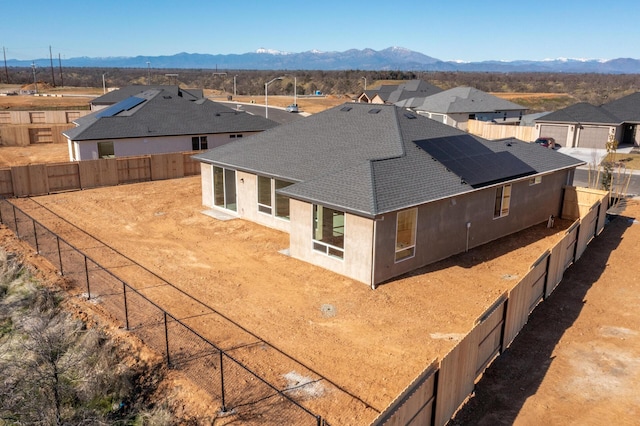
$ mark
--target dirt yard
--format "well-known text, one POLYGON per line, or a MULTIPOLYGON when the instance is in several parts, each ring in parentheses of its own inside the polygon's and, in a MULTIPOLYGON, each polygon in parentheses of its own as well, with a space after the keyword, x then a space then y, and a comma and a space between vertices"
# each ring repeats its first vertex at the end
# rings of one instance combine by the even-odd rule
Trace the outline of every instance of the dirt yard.
MULTIPOLYGON (((373 410, 357 404, 358 409, 348 412, 323 412, 322 400, 311 403, 331 424, 368 424, 430 361, 442 356, 472 327, 475 320, 518 276, 522 276, 542 251, 552 245, 563 225, 551 231, 542 226, 441 262, 372 290, 367 286, 280 254, 288 245, 288 235, 240 220, 219 221, 201 213, 199 176, 189 178, 72 192, 34 198, 39 207, 29 199, 18 200, 20 205, 52 229, 61 231, 72 244, 75 232, 67 224, 48 219, 52 211, 232 319, 282 351, 367 403, 373 410)), ((598 307, 594 310, 582 309, 587 314, 596 314, 584 328, 569 339, 562 338, 557 346, 575 344, 564 362, 576 368, 558 367, 560 373, 571 374, 562 387, 568 391, 584 391, 584 385, 596 380, 615 384, 622 380, 637 384, 640 362, 638 357, 637 314, 598 307), (585 330, 600 333, 613 344, 635 344, 616 358, 602 346, 599 350, 585 330)), ((617 252, 623 248, 638 253, 638 229, 623 218, 613 223, 626 225, 621 229, 605 230, 606 235, 614 234, 630 247, 607 244, 598 251, 604 260, 582 261, 568 272, 571 277, 582 266, 587 268, 584 287, 610 287, 618 283, 640 286, 634 269, 613 267, 615 282, 601 283, 594 278, 609 278, 593 269, 614 261, 607 249, 615 248, 614 254, 626 265, 630 256, 617 252)), ((561 314, 568 302, 560 300, 561 309, 550 319, 554 337, 572 323, 561 314)), ((525 391, 532 379, 526 369, 517 379, 525 391)), ((638 301, 632 288, 621 289, 625 302, 638 301)), ((596 395, 603 391, 594 384, 586 398, 597 406, 596 395)), ((529 416, 522 411, 517 416, 526 424, 539 416, 537 412, 529 416)), ((278 366, 276 360, 269 368, 286 375, 288 365, 278 366)), ((180 308, 163 299, 163 307, 170 312, 179 312, 180 308)), ((635 217, 640 213, 638 204, 634 203, 626 214, 635 217)), ((629 393, 625 406, 632 406, 637 393, 629 393)), ((557 402, 553 395, 543 397, 530 388, 531 395, 557 402)), ((524 410, 528 407, 505 402, 507 408, 524 410)), ((558 414, 571 406, 557 404, 558 414)), ((505 356, 516 352, 518 340, 505 356)), ((534 373, 539 374, 541 366, 533 364, 534 373)), ((522 390, 506 399, 521 397, 522 390)), ((575 319, 575 312, 567 311, 569 318, 575 319)))
MULTIPOLYGON (((546 248, 551 247, 566 223, 559 220, 553 230, 541 226, 422 269, 378 288, 375 292, 365 285, 288 257, 279 252, 288 247, 288 235, 241 220, 219 221, 201 213, 199 176, 187 178, 65 193, 34 198, 41 207, 29 199, 17 200, 21 206, 52 229, 61 231, 73 245, 75 233, 67 224, 49 219, 52 211, 224 314, 303 364, 311 367, 329 382, 337 384, 366 403, 351 411, 337 411, 333 401, 310 401, 310 405, 332 424, 367 424, 433 360, 446 354, 473 325, 475 320, 503 292, 512 286, 546 248)), ((180 312, 180 306, 174 306, 158 292, 153 293, 168 312, 180 312)), ((268 368, 279 374, 289 373, 288 366, 275 363, 268 368)), ((231 347, 238 342, 224 342, 231 347)))

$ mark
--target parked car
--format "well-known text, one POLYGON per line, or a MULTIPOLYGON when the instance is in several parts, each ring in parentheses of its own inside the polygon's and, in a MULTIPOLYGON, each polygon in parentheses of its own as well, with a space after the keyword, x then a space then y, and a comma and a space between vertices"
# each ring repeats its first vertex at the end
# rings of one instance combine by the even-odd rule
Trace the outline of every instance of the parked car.
POLYGON ((284 109, 288 112, 296 113, 299 112, 298 105, 296 104, 293 104, 289 105, 284 109))
POLYGON ((541 137, 537 139, 536 138, 535 143, 547 148, 554 149, 558 147, 555 142, 555 139, 550 137, 541 137))

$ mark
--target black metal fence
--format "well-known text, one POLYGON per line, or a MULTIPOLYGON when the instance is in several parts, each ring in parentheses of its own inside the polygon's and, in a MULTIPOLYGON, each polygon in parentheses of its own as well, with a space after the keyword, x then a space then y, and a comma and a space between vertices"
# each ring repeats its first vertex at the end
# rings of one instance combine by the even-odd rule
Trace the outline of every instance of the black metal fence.
POLYGON ((130 285, 122 280, 6 199, 0 198, 0 222, 9 228, 20 239, 29 243, 42 256, 49 260, 72 285, 82 291, 86 291, 86 297, 92 300, 128 330, 134 333, 149 347, 163 355, 169 367, 180 371, 193 382, 220 402, 219 414, 234 416, 244 423, 314 425, 327 425, 326 421, 297 402, 284 390, 280 390, 225 351, 167 312, 130 285))

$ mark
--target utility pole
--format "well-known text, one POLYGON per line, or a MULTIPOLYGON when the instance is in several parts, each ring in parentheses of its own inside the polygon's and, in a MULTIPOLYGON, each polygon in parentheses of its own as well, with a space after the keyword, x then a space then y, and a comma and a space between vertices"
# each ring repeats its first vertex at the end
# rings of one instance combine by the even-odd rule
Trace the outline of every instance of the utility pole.
POLYGON ((9 77, 7 65, 6 56, 6 50, 4 46, 3 48, 4 60, 4 65, 6 78, 6 82, 8 85, 9 81, 9 77))
POLYGON ((37 87, 36 72, 36 66, 34 62, 32 62, 32 67, 34 82, 34 86, 35 92, 37 95, 38 91, 37 87))
POLYGON ((54 74, 54 70, 53 63, 51 46, 49 46, 50 56, 50 64, 51 70, 52 84, 55 89, 56 86, 54 74))
POLYGON ((63 75, 61 63, 60 52, 59 55, 59 67, 61 83, 61 87, 64 87, 63 79, 63 75))
POLYGON ((150 63, 151 62, 147 61, 148 71, 147 81, 147 85, 150 85, 150 63))

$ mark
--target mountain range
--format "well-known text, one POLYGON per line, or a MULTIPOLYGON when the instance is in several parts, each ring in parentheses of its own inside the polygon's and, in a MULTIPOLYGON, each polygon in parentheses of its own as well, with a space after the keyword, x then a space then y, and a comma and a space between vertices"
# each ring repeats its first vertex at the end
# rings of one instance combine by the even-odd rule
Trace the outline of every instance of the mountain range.
MULTIPOLYGON (((538 61, 530 60, 503 61, 493 60, 478 62, 444 61, 408 49, 397 47, 391 47, 378 51, 371 49, 352 49, 341 52, 323 52, 314 50, 298 53, 289 53, 260 48, 255 52, 240 54, 216 54, 180 53, 168 56, 102 57, 79 57, 60 60, 62 66, 69 67, 114 68, 194 69, 239 70, 350 70, 445 71, 484 72, 540 72, 634 74, 640 73, 640 59, 622 58, 607 60, 585 59, 558 59, 538 61)), ((7 66, 18 67, 31 67, 33 62, 40 67, 50 67, 51 58, 43 58, 31 61, 13 60, 6 60, 7 66)))

